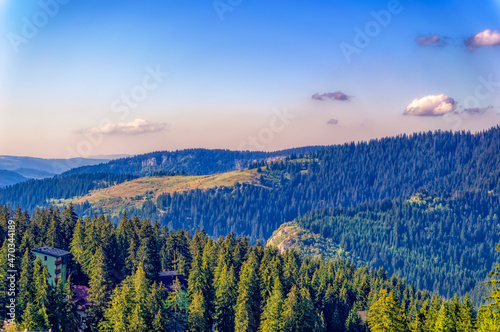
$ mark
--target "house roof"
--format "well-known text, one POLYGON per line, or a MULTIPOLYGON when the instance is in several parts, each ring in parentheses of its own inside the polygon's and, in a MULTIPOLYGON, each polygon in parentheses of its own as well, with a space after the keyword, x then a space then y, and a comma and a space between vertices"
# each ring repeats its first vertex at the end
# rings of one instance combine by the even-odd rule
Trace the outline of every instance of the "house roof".
POLYGON ((55 257, 60 257, 71 254, 67 251, 62 249, 51 247, 38 247, 40 248, 35 248, 31 250, 34 252, 49 255, 55 257))
POLYGON ((74 296, 72 300, 77 306, 77 310, 82 310, 84 311, 91 303, 87 300, 89 288, 85 286, 81 285, 75 285, 74 288, 74 296))
POLYGON ((188 283, 184 276, 179 274, 175 271, 163 271, 158 274, 158 279, 157 281, 162 284, 164 289, 168 292, 169 292, 173 291, 173 287, 172 287, 175 280, 176 279, 178 279, 181 285, 182 289, 187 290, 188 283))

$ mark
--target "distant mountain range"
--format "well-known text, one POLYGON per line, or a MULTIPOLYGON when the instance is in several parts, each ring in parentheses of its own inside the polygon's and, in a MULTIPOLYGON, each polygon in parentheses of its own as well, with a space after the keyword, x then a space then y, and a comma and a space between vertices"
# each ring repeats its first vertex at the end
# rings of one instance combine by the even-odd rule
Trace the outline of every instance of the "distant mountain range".
POLYGON ((20 156, 10 156, 2 155, 0 158, 0 187, 11 185, 31 179, 41 179, 53 177, 54 175, 63 173, 64 172, 75 167, 94 165, 107 162, 109 159, 72 158, 70 159, 48 159, 20 156))
MULTIPOLYGON (((310 154, 320 150, 322 146, 309 146, 272 152, 193 149, 155 152, 112 160, 94 159, 74 159, 66 160, 30 158, 26 157, 5 157, 4 164, 17 173, 20 164, 15 165, 15 158, 25 158, 24 174, 28 174, 25 170, 33 170, 35 162, 39 171, 45 171, 52 174, 48 176, 25 176, 29 181, 11 174, 2 181, 0 174, 0 187, 10 185, 11 187, 0 190, 0 204, 20 205, 30 210, 49 203, 53 199, 67 199, 88 194, 90 190, 102 189, 144 176, 189 175, 210 175, 244 169, 250 166, 284 159, 288 157, 310 154), (47 164, 47 161, 52 161, 54 165, 47 164)), ((3 167, 0 161, 0 169, 3 167)))

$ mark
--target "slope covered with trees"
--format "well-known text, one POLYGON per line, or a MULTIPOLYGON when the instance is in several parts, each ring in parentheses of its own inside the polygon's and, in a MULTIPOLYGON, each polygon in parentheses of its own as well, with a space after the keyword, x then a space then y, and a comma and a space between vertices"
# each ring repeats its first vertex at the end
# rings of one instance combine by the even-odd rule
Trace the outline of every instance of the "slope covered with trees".
POLYGON ((371 204, 362 204, 353 208, 316 211, 297 219, 297 225, 334 242, 358 261, 375 268, 382 266, 392 273, 400 275, 415 284, 417 288, 436 291, 447 297, 452 297, 456 293, 463 295, 476 287, 477 294, 470 294, 474 301, 481 301, 484 294, 483 280, 498 260, 494 247, 500 228, 500 202, 498 196, 491 193, 475 192, 464 192, 445 198, 423 193, 416 194, 408 200, 386 200, 371 204))
MULTIPOLYGON (((302 216, 303 227, 333 240, 343 251, 356 252, 357 260, 373 266, 383 266, 391 272, 397 273, 421 287, 449 296, 455 293, 461 295, 475 288, 495 262, 492 249, 498 230, 498 200, 500 189, 500 126, 477 134, 443 132, 423 133, 323 148, 305 157, 292 156, 280 161, 269 163, 260 162, 252 166, 258 175, 258 184, 236 183, 232 186, 167 193, 145 199, 141 204, 128 210, 128 215, 155 221, 172 229, 205 229, 209 236, 225 236, 231 232, 248 237, 251 243, 268 238, 281 224, 302 216), (454 278, 463 281, 457 284, 454 278), (425 193, 425 197, 415 193, 425 193)), ((74 208, 79 215, 99 213, 101 208, 84 202, 74 208)), ((27 186, 25 192, 18 190, 15 196, 30 200, 30 190, 27 186)), ((62 180, 61 187, 69 193, 79 186, 64 186, 62 180)), ((470 295, 477 302, 479 290, 470 295)), ((35 206, 32 201, 27 201, 26 206, 35 206)))
POLYGON ((98 165, 75 168, 64 173, 65 175, 97 173, 129 174, 139 176, 148 176, 163 172, 176 173, 182 173, 192 175, 205 175, 226 172, 248 168, 252 164, 257 162, 281 159, 294 154, 309 154, 319 149, 321 147, 304 147, 272 152, 250 151, 213 150, 203 149, 189 149, 173 151, 162 151, 149 153, 115 160, 98 165))
MULTIPOLYGON (((90 191, 104 188, 139 177, 152 176, 197 175, 208 175, 244 169, 256 163, 281 159, 292 155, 310 153, 319 149, 319 147, 304 147, 272 152, 263 152, 193 149, 182 150, 170 152, 166 151, 157 152, 114 160, 96 165, 77 167, 54 177, 42 180, 34 180, 16 184, 19 181, 0 183, 0 204, 9 204, 13 206, 21 206, 31 211, 43 206, 47 207, 56 200, 67 199, 88 194, 90 191)), ((68 164, 74 162, 69 159, 68 164)))
MULTIPOLYGON (((327 208, 356 206, 361 203, 397 198, 408 199, 416 192, 425 190, 446 195, 461 191, 488 191, 497 196, 500 191, 500 127, 479 134, 442 132, 424 133, 372 141, 368 143, 347 144, 325 148, 305 158, 291 158, 266 165, 260 163, 260 185, 236 184, 231 187, 223 187, 179 193, 167 193, 146 201, 141 207, 128 210, 132 214, 158 221, 173 228, 185 228, 193 230, 198 227, 204 229, 212 236, 224 235, 232 231, 238 234, 249 236, 252 240, 268 238, 280 225, 308 212, 327 208)), ((100 210, 87 205, 76 207, 79 214, 100 210)))
POLYGON ((66 199, 84 195, 93 190, 104 188, 136 178, 131 175, 118 175, 106 173, 97 173, 95 174, 85 174, 68 176, 56 175, 55 177, 41 180, 30 180, 0 189, 0 200, 1 204, 8 204, 15 207, 19 206, 32 211, 41 206, 49 206, 52 199, 66 199))
POLYGON ((0 188, 3 187, 21 182, 28 180, 27 178, 20 174, 13 171, 6 170, 0 169, 0 188))
MULTIPOLYGON (((197 230, 193 235, 184 230, 173 231, 146 220, 124 217, 118 227, 103 215, 78 219, 70 206, 61 210, 39 210, 31 216, 19 209, 15 212, 0 206, 0 234, 3 245, 0 250, 0 260, 6 263, 8 249, 6 235, 10 218, 16 228, 16 254, 23 259, 16 262, 19 278, 17 293, 16 323, 19 329, 65 331, 75 331, 76 317, 72 296, 72 282, 89 286, 89 299, 92 303, 87 320, 90 331, 208 331, 215 327, 218 331, 434 331, 490 331, 500 315, 497 301, 477 312, 468 297, 446 301, 425 291, 419 291, 402 279, 394 276, 390 277, 384 269, 357 268, 347 261, 303 257, 293 250, 281 254, 275 247, 263 247, 261 243, 251 245, 248 239, 229 234, 216 240, 197 230), (55 246, 72 251, 74 262, 70 279, 64 288, 60 282, 55 288, 47 282, 47 270, 39 259, 33 262, 30 257, 30 248, 43 245, 55 246), (175 281, 168 293, 156 281, 156 275, 162 269, 175 270, 188 278, 187 292, 175 281)), ((5 304, 5 293, 0 291, 0 301, 5 304)), ((0 264, 0 269, 5 269, 7 264, 0 264)), ((497 291, 491 294, 497 299, 497 291)))

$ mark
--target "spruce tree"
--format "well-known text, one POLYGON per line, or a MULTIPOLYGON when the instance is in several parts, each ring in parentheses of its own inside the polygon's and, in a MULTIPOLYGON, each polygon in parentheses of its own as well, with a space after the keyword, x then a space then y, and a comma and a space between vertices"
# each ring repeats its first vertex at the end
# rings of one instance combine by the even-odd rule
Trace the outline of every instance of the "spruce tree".
POLYGON ((282 287, 281 283, 279 278, 275 278, 275 283, 272 290, 271 296, 267 300, 262 313, 261 318, 261 322, 260 326, 259 331, 266 332, 278 332, 283 330, 283 311, 284 299, 282 287))
POLYGON ((243 264, 239 282, 238 283, 238 294, 235 312, 235 329, 238 331, 249 331, 253 332, 257 331, 259 322, 260 306, 260 288, 259 290, 260 282, 258 272, 258 264, 256 256, 252 253, 247 261, 243 264))
POLYGON ((283 312, 283 327, 284 331, 291 332, 297 332, 302 331, 301 329, 302 327, 301 314, 300 310, 302 309, 300 303, 301 301, 300 296, 300 292, 294 284, 291 289, 287 296, 286 300, 284 301, 283 312))
POLYGON ((373 303, 368 312, 368 319, 370 330, 374 332, 385 332, 408 331, 406 316, 392 290, 388 295, 386 290, 382 289, 379 293, 379 297, 377 301, 373 303))
POLYGON ((478 331, 483 332, 500 332, 500 314, 493 306, 489 305, 485 305, 480 308, 478 315, 478 331))
POLYGON ((105 259, 104 254, 101 248, 98 248, 92 259, 92 273, 90 278, 88 299, 92 304, 89 310, 89 314, 88 321, 92 331, 98 331, 98 325, 104 315, 104 311, 107 305, 109 298, 109 274, 106 266, 105 265, 105 259))
POLYGON ((458 319, 457 324, 457 331, 464 332, 470 332, 476 330, 476 312, 472 303, 467 293, 466 294, 460 307, 458 319))
POLYGON ((23 312, 29 302, 33 303, 34 297, 33 269, 33 256, 30 250, 26 249, 23 256, 21 266, 21 270, 18 283, 17 308, 18 312, 23 312))
POLYGON ((189 306, 188 322, 189 332, 203 332, 212 331, 208 323, 206 309, 207 306, 201 292, 197 292, 192 295, 191 302, 189 306))
POLYGON ((439 332, 445 332, 449 330, 451 326, 452 322, 450 315, 450 309, 448 303, 444 302, 441 306, 440 310, 436 319, 436 321, 434 327, 434 331, 439 332))
POLYGON ((301 331, 308 332, 312 332, 316 331, 320 332, 323 328, 322 324, 318 321, 319 317, 316 313, 316 311, 308 289, 309 288, 303 287, 300 290, 300 304, 299 309, 301 325, 301 331))
POLYGON ((149 313, 147 309, 148 307, 148 298, 149 290, 150 286, 143 267, 142 263, 139 263, 137 270, 132 278, 133 296, 132 300, 135 305, 135 308, 133 308, 133 317, 131 322, 131 326, 133 331, 143 331, 140 328, 149 326, 153 318, 152 316, 157 312, 149 313))
POLYGON ((128 331, 130 325, 129 321, 132 314, 132 307, 135 307, 133 301, 133 289, 130 275, 118 286, 114 290, 110 298, 109 305, 104 314, 104 320, 99 321, 99 326, 100 330, 117 332, 124 331, 128 331))
POLYGON ((219 332, 230 332, 234 331, 235 315, 234 309, 236 304, 237 295, 236 282, 236 278, 234 274, 234 269, 222 261, 220 262, 223 266, 216 277, 215 282, 215 323, 216 327, 219 332))
POLYGON ((170 330, 175 331, 183 331, 186 324, 185 320, 185 316, 187 312, 188 308, 188 297, 186 292, 182 289, 181 284, 178 278, 176 278, 172 286, 172 292, 169 294, 166 302, 170 313, 170 330))
POLYGON ((69 332, 76 331, 79 326, 79 317, 76 311, 76 304, 72 300, 74 296, 74 292, 73 285, 69 277, 65 284, 63 289, 64 295, 63 311, 64 319, 60 324, 60 332, 69 332))
POLYGON ((364 332, 367 330, 366 329, 362 320, 358 313, 358 310, 355 306, 349 313, 348 317, 345 324, 345 331, 348 332, 364 332))

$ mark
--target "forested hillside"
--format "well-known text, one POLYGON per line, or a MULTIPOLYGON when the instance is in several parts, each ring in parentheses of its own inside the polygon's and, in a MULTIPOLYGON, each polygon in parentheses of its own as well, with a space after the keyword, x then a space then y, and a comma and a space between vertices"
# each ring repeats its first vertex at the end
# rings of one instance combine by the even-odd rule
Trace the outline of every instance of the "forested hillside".
POLYGON ((0 204, 9 204, 13 206, 20 206, 31 211, 43 206, 48 207, 56 200, 67 199, 88 194, 92 190, 104 188, 139 177, 150 176, 197 175, 208 175, 244 169, 256 163, 276 160, 299 154, 304 154, 316 151, 321 147, 304 147, 272 152, 263 152, 193 149, 170 152, 157 152, 114 160, 96 165, 79 167, 47 179, 41 180, 33 180, 21 183, 20 179, 27 180, 21 177, 16 181, 4 182, 7 188, 3 188, 0 180, 0 204))
POLYGON ((115 160, 98 165, 75 168, 66 172, 65 175, 81 174, 101 172, 105 173, 122 174, 129 174, 137 176, 150 176, 161 172, 176 173, 181 173, 191 175, 205 175, 226 172, 248 168, 253 163, 284 158, 294 154, 309 154, 319 149, 321 147, 303 147, 273 152, 217 150, 199 149, 189 149, 173 151, 164 151, 156 152, 115 160))
POLYGON ((66 176, 58 175, 52 178, 39 180, 29 180, 25 182, 15 184, 6 188, 0 188, 0 200, 1 204, 8 204, 14 207, 18 206, 31 211, 35 210, 38 206, 47 206, 51 204, 51 199, 65 199, 83 195, 95 189, 104 188, 121 183, 125 181, 134 179, 135 177, 131 175, 118 175, 106 173, 96 173, 94 174, 86 174, 66 176))
MULTIPOLYGON (((476 331, 492 331, 500 315, 497 301, 495 305, 481 308, 478 314, 468 297, 446 301, 425 291, 420 291, 400 278, 388 275, 384 269, 357 268, 344 260, 325 260, 303 257, 293 250, 281 254, 275 247, 263 247, 261 243, 251 245, 247 238, 235 237, 232 233, 217 240, 198 230, 193 234, 185 230, 173 231, 156 223, 124 216, 118 226, 102 215, 77 219, 70 205, 62 210, 39 210, 31 216, 19 209, 14 212, 0 205, 0 239, 3 244, 0 250, 0 277, 6 277, 9 238, 7 230, 15 228, 14 240, 19 244, 15 250, 15 269, 19 271, 16 298, 16 324, 18 329, 64 331, 76 331, 77 324, 72 283, 89 286, 89 299, 93 304, 87 311, 88 331, 208 331, 214 328, 220 331, 292 331, 315 332, 338 331, 342 332, 369 331, 476 331), (40 246, 54 246, 71 251, 74 262, 70 279, 63 288, 61 281, 56 288, 47 283, 48 271, 39 258, 33 262, 30 249, 40 246), (161 284, 156 283, 158 273, 161 269, 174 270, 187 278, 187 290, 183 289, 178 279, 172 284, 169 292, 165 292, 161 284)), ((0 303, 5 306, 6 293, 0 291, 0 303)))
POLYGON ((27 178, 18 173, 12 171, 4 170, 0 169, 0 188, 3 187, 21 182, 27 180, 27 178))
POLYGON ((475 294, 469 294, 477 301, 481 301, 485 294, 482 287, 485 276, 499 260, 494 244, 499 241, 500 223, 500 202, 498 196, 491 193, 475 192, 456 193, 453 197, 443 197, 422 193, 416 194, 408 200, 386 200, 372 204, 362 204, 352 208, 312 212, 297 220, 297 225, 332 241, 358 261, 375 268, 383 266, 390 274, 394 273, 404 277, 418 288, 436 291, 445 296, 450 297, 456 293, 463 295, 476 287, 475 294))
MULTIPOLYGON (((347 144, 325 148, 305 158, 289 158, 260 167, 260 185, 236 184, 231 187, 223 187, 177 193, 165 193, 149 199, 138 208, 133 208, 128 212, 177 228, 185 228, 193 230, 197 227, 205 229, 209 234, 215 236, 224 235, 232 231, 238 234, 247 235, 254 241, 258 239, 265 240, 282 224, 310 211, 336 207, 352 207, 362 203, 395 198, 409 199, 414 193, 423 190, 448 195, 460 191, 490 191, 493 196, 500 192, 500 127, 479 134, 442 132, 424 133, 372 141, 368 143, 347 144)), ((99 211, 99 207, 83 205, 76 207, 79 214, 99 211)))
MULTIPOLYGON (((355 254, 356 262, 362 262, 375 267, 383 266, 391 272, 397 273, 421 287, 448 296, 455 293, 461 295, 478 287, 495 262, 493 243, 497 241, 500 182, 500 126, 477 134, 461 132, 429 132, 357 143, 352 143, 323 148, 307 156, 291 156, 283 160, 267 163, 263 161, 253 165, 252 174, 257 174, 257 183, 251 182, 170 192, 155 191, 139 197, 132 206, 126 207, 128 215, 155 221, 172 229, 204 229, 210 237, 225 236, 231 232, 248 237, 251 243, 265 240, 283 223, 298 219, 303 227, 336 243, 341 250, 355 254)), ((83 195, 87 191, 126 181, 129 175, 114 175, 102 173, 100 181, 95 181, 93 173, 61 177, 57 185, 49 181, 42 190, 38 183, 14 186, 0 191, 0 202, 10 202, 14 208, 20 201, 22 208, 33 208, 42 201, 48 204, 50 198, 68 198, 83 195), (68 183, 65 179, 74 179, 74 184, 68 183)), ((107 199, 103 193, 103 200, 74 204, 75 212, 80 215, 99 213, 105 208, 98 203, 107 199)), ((113 198, 118 203, 126 197, 134 197, 134 192, 126 192, 113 198)), ((476 289, 472 295, 477 302, 481 289, 476 289)), ((115 216, 112 221, 119 222, 120 218, 115 216)))

